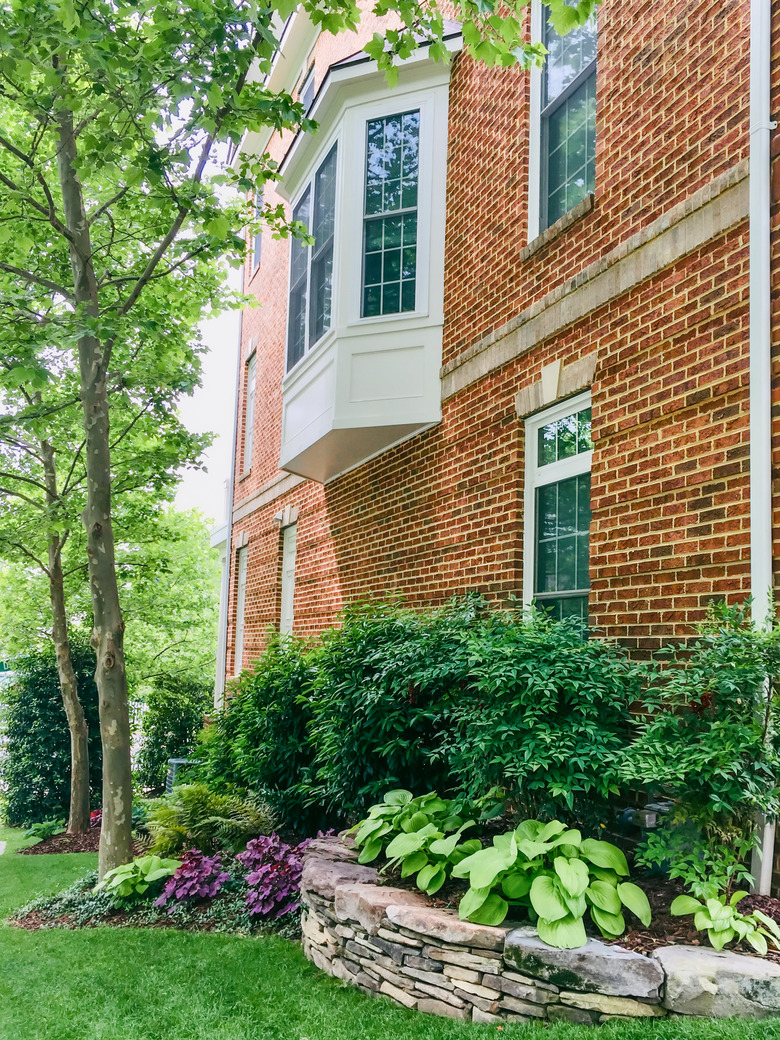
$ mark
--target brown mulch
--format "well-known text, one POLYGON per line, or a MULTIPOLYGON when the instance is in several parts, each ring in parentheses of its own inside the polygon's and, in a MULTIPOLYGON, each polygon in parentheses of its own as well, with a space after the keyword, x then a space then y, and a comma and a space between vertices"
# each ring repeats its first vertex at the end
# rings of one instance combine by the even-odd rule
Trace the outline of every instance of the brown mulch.
MULTIPOLYGON (((76 835, 60 834, 44 839, 33 845, 17 849, 17 854, 28 855, 99 852, 101 827, 91 827, 89 831, 83 834, 76 835)), ((135 843, 133 847, 133 855, 140 855, 142 851, 140 844, 135 843)))

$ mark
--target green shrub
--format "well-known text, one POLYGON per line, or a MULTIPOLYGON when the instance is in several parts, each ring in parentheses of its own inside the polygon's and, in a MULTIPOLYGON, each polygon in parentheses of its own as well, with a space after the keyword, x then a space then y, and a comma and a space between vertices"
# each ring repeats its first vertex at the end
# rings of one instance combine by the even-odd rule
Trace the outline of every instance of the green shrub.
POLYGON ((747 831, 757 810, 773 816, 780 810, 780 740, 775 685, 780 672, 780 629, 762 632, 755 629, 743 609, 714 604, 700 630, 696 641, 667 650, 668 664, 655 668, 643 697, 647 712, 636 720, 639 732, 626 753, 620 772, 624 782, 637 782, 676 800, 675 818, 697 821, 710 841, 725 832, 747 831))
POLYGON ((586 808, 602 814, 605 800, 617 791, 620 763, 631 732, 629 706, 641 691, 643 668, 630 662, 625 652, 612 643, 587 638, 578 621, 556 622, 537 612, 521 615, 495 612, 471 632, 468 639, 469 681, 456 696, 440 752, 450 771, 452 786, 471 797, 495 786, 504 787, 526 814, 582 816, 586 808))
POLYGON ((698 931, 707 931, 709 942, 716 951, 720 951, 730 942, 734 940, 747 942, 761 956, 767 956, 769 940, 776 949, 780 949, 780 929, 775 921, 758 909, 742 914, 737 908, 739 902, 747 896, 746 892, 737 891, 729 898, 724 895, 700 901, 688 895, 680 895, 671 903, 671 915, 676 916, 694 914, 694 925, 698 931))
POLYGON ((737 884, 751 884, 754 880, 746 863, 754 846, 753 838, 736 833, 729 836, 729 841, 719 841, 714 837, 706 839, 701 830, 692 820, 678 825, 668 823, 647 835, 637 848, 634 861, 638 867, 665 874, 672 879, 679 879, 694 896, 705 899, 712 898, 722 892, 728 898, 737 884))
MULTIPOLYGON (((49 819, 67 817, 69 812, 70 790, 70 740, 67 719, 63 705, 53 647, 31 650, 13 661, 15 681, 0 688, 4 709, 4 754, 0 754, 0 787, 3 791, 2 804, 3 817, 10 826, 25 827, 49 819)), ((97 798, 101 789, 101 768, 102 752, 99 730, 97 689, 94 681, 95 657, 86 637, 74 632, 71 639, 71 652, 89 732, 90 789, 97 798)))
POLYGON ((446 741, 450 704, 459 697, 469 678, 469 658, 464 637, 478 618, 478 600, 467 598, 440 610, 418 611, 382 604, 361 605, 346 610, 341 628, 324 633, 314 684, 311 737, 314 748, 315 775, 311 800, 323 805, 331 818, 357 819, 389 787, 450 790, 450 766, 441 749, 446 741))
POLYGON ((262 834, 268 834, 274 829, 275 819, 271 808, 259 798, 242 798, 236 795, 215 793, 203 783, 177 786, 170 794, 153 805, 145 825, 152 837, 151 851, 160 855, 169 856, 187 848, 194 847, 206 853, 219 851, 238 852, 245 848, 249 840, 262 834))
POLYGON ((41 840, 45 840, 64 832, 66 821, 63 819, 50 819, 33 824, 25 831, 24 838, 37 838, 41 840))
POLYGON ((296 830, 315 829, 321 823, 319 811, 305 805, 311 789, 310 771, 313 753, 308 730, 311 715, 308 691, 313 678, 315 654, 298 640, 276 637, 252 670, 245 672, 230 686, 225 707, 206 730, 197 751, 201 764, 192 771, 199 779, 216 789, 231 788, 258 792, 272 807, 282 821, 296 830))
POLYGON ((142 788, 153 794, 159 794, 164 790, 169 757, 188 757, 195 747, 197 735, 202 728, 204 715, 211 705, 211 686, 186 677, 164 674, 155 678, 153 686, 146 697, 141 726, 141 748, 137 759, 136 779, 142 788))
POLYGON ((107 872, 97 887, 98 891, 107 891, 114 899, 123 901, 145 897, 150 900, 162 887, 162 881, 173 875, 182 863, 177 859, 162 859, 155 854, 136 858, 129 863, 123 864, 107 872))

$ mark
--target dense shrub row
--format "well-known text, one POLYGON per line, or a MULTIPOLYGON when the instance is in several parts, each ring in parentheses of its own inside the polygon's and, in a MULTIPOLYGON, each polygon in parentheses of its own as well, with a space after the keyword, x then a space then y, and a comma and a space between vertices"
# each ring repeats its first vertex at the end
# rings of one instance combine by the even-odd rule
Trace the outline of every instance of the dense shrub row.
POLYGON ((780 672, 777 635, 756 633, 738 610, 713 609, 698 639, 653 661, 635 662, 616 644, 586 635, 575 621, 555 622, 539 614, 494 611, 469 597, 440 610, 414 611, 393 605, 360 606, 346 611, 342 626, 327 633, 316 647, 286 637, 273 642, 252 672, 243 673, 199 750, 202 779, 217 787, 234 786, 262 794, 295 831, 356 820, 387 788, 436 789, 454 796, 477 796, 498 785, 519 814, 544 819, 576 820, 590 830, 606 817, 608 799, 639 789, 675 799, 708 835, 739 832, 758 810, 777 811, 780 766, 772 679, 780 672), (766 682, 771 696, 762 702, 766 682))

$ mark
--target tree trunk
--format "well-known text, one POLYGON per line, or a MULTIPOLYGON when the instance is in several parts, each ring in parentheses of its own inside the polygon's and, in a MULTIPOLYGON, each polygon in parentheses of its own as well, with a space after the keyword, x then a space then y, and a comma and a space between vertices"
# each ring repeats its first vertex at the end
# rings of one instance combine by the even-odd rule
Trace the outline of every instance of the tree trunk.
MULTIPOLYGON (((111 515, 111 479, 107 375, 101 341, 93 331, 86 331, 77 341, 86 444, 87 503, 83 515, 86 532, 91 597, 94 619, 92 642, 97 658, 95 678, 98 690, 103 762, 103 810, 99 856, 99 877, 132 858, 131 816, 132 790, 130 751, 130 729, 123 641, 124 627, 117 588, 111 515)), ((76 172, 77 147, 71 111, 62 110, 58 113, 59 125, 58 169, 66 228, 70 235, 70 254, 76 307, 94 329, 100 316, 97 283, 94 270, 89 228, 81 185, 76 172)))
POLYGON ((59 535, 51 535, 48 542, 49 584, 53 623, 53 635, 61 693, 69 727, 71 754, 70 803, 67 834, 86 834, 90 828, 90 802, 88 729, 82 705, 78 695, 78 683, 72 664, 65 607, 64 586, 61 559, 61 543, 59 535))
MULTIPOLYGON (((48 575, 53 627, 53 637, 62 699, 68 722, 71 750, 70 804, 67 834, 85 834, 90 828, 90 804, 88 730, 83 709, 78 694, 78 685, 71 658, 64 590, 61 552, 68 532, 61 536, 55 531, 48 536, 48 575)), ((40 443, 48 505, 53 508, 59 500, 53 444, 44 439, 40 443)))

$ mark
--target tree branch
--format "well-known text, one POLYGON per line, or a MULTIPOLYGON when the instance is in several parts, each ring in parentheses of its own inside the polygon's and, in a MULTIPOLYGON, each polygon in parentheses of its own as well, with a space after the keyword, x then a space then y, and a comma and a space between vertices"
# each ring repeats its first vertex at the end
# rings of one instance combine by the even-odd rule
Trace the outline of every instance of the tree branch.
POLYGON ((72 293, 60 285, 50 280, 8 264, 0 262, 0 270, 17 276, 28 282, 39 285, 59 294, 72 303, 74 299, 72 293))

